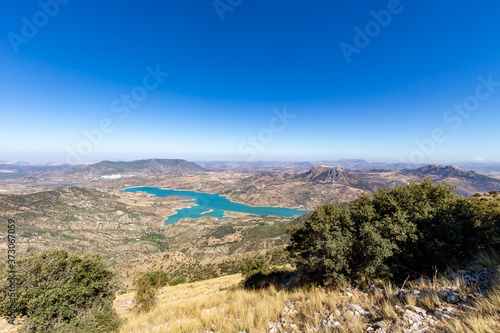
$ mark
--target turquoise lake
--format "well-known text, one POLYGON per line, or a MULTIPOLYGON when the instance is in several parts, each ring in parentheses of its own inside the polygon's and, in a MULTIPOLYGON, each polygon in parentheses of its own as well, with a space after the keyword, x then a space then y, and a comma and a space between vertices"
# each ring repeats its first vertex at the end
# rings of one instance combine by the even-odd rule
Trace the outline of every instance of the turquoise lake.
POLYGON ((210 194, 194 191, 187 191, 167 189, 163 189, 155 187, 134 187, 122 191, 129 192, 146 192, 152 196, 163 197, 175 196, 184 197, 189 197, 193 199, 196 206, 189 207, 176 210, 176 214, 169 216, 165 222, 166 225, 174 223, 184 218, 191 218, 195 219, 204 216, 212 216, 222 220, 230 217, 224 217, 224 212, 227 211, 244 213, 256 215, 270 215, 286 217, 291 217, 304 214, 308 212, 308 210, 295 209, 279 207, 257 207, 233 202, 226 198, 218 194, 210 194), (208 210, 214 211, 202 214, 208 210))

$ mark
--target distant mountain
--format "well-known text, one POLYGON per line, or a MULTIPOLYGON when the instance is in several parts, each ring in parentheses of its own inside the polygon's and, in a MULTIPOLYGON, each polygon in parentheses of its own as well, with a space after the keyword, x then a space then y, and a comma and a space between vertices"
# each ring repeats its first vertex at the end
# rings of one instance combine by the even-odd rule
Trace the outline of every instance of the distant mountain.
POLYGON ((368 164, 369 162, 365 161, 367 160, 359 159, 342 159, 338 161, 339 163, 352 164, 368 164))
POLYGON ((167 172, 202 172, 208 170, 195 163, 180 159, 148 159, 146 160, 141 160, 126 162, 120 162, 104 161, 81 168, 79 172, 89 173, 90 174, 103 176, 117 174, 137 174, 141 175, 162 173, 167 172))
POLYGON ((476 193, 486 193, 493 190, 500 190, 500 180, 482 175, 472 171, 468 171, 452 165, 444 166, 434 164, 410 170, 406 169, 398 171, 394 170, 371 170, 367 171, 353 170, 347 170, 341 167, 330 167, 315 165, 308 171, 296 176, 297 179, 307 180, 324 184, 328 183, 342 185, 370 192, 376 191, 378 187, 387 187, 391 188, 398 185, 408 184, 413 181, 419 182, 425 179, 429 179, 436 183, 446 183, 455 187, 457 192, 466 196, 470 196, 476 193))
POLYGON ((314 165, 310 170, 302 174, 300 174, 296 177, 299 178, 306 179, 321 183, 332 183, 344 185, 360 189, 367 191, 373 191, 377 189, 380 185, 372 182, 363 180, 359 178, 355 175, 351 173, 340 167, 335 167, 331 168, 319 165, 314 165))
POLYGON ((199 161, 197 163, 204 167, 206 167, 213 171, 225 172, 226 171, 233 171, 247 173, 258 173, 281 172, 293 173, 302 172, 309 169, 313 164, 309 162, 294 162, 272 161, 255 161, 251 162, 225 161, 199 161))
POLYGON ((337 183, 347 185, 351 182, 354 177, 352 176, 341 167, 335 167, 331 168, 323 166, 317 165, 313 165, 311 169, 305 173, 300 175, 303 178, 309 179, 317 182, 330 183, 337 183))
POLYGON ((393 170, 414 169, 418 167, 425 166, 423 165, 416 165, 401 163, 388 163, 372 162, 368 162, 362 159, 343 159, 336 161, 325 161, 317 162, 317 164, 329 167, 334 167, 336 166, 351 170, 393 170))
POLYGON ((459 177, 468 179, 472 179, 477 175, 474 172, 465 170, 453 165, 444 166, 436 164, 434 164, 411 170, 406 170, 400 171, 404 174, 409 175, 414 175, 423 178, 430 176, 434 176, 440 178, 438 179, 443 179, 451 177, 459 177))
POLYGON ((450 185, 456 186, 456 191, 467 196, 477 193, 483 193, 495 190, 500 190, 500 180, 482 175, 472 171, 468 171, 452 165, 444 166, 435 164, 426 166, 413 170, 404 170, 400 171, 401 174, 407 176, 413 176, 421 180, 428 178, 438 183, 445 182, 450 185))
POLYGON ((6 163, 4 164, 0 163, 0 179, 15 179, 33 175, 61 170, 69 169, 70 167, 66 165, 53 166, 35 165, 18 164, 6 163))
POLYGON ((458 166, 464 169, 470 170, 483 175, 498 179, 500 179, 500 163, 480 163, 476 162, 474 163, 461 163, 455 164, 458 166))

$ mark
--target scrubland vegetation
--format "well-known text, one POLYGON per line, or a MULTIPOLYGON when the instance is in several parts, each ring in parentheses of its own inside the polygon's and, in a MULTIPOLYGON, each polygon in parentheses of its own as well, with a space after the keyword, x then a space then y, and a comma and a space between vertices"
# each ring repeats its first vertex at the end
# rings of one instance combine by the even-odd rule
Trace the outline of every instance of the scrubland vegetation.
MULTIPOLYGON (((114 274, 100 257, 96 255, 70 255, 64 250, 58 250, 48 253, 34 253, 16 262, 17 270, 16 274, 17 280, 16 293, 13 297, 16 303, 17 315, 23 317, 20 332, 112 332, 118 329, 120 321, 112 307, 112 303, 115 296, 114 274)), ((0 271, 0 315, 9 317, 10 313, 9 306, 12 298, 9 294, 6 276, 8 271, 4 265, 0 271)))

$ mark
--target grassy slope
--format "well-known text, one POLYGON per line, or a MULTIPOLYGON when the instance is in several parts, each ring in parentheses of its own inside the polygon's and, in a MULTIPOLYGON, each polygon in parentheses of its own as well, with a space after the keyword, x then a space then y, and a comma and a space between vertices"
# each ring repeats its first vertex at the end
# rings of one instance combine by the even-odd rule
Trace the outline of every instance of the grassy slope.
MULTIPOLYGON (((424 327, 429 327, 429 332, 498 332, 500 328, 500 290, 498 286, 485 298, 477 297, 471 304, 479 310, 468 311, 440 299, 436 296, 426 296, 419 299, 411 296, 404 298, 394 297, 397 288, 389 284, 379 285, 382 289, 369 293, 358 290, 331 290, 315 287, 304 287, 291 291, 284 290, 278 291, 272 287, 266 290, 248 291, 240 287, 241 275, 232 275, 215 279, 159 289, 159 303, 150 313, 137 314, 132 311, 134 294, 119 295, 115 301, 115 307, 121 317, 126 319, 121 332, 256 332, 269 332, 270 325, 280 326, 276 323, 288 323, 276 332, 328 332, 333 331, 323 323, 340 322, 339 332, 363 332, 371 325, 384 325, 391 332, 400 332, 412 326, 405 314, 405 309, 420 309, 430 314, 435 312, 446 313, 446 308, 452 308, 452 316, 448 319, 439 319, 429 315, 435 321, 431 324, 426 322, 424 327), (370 319, 350 313, 349 304, 357 304, 370 313, 370 319)), ((473 291, 458 280, 441 279, 434 283, 428 281, 414 282, 407 285, 410 289, 423 291, 432 290, 437 291, 444 286, 450 286, 461 295, 471 295, 473 291)))

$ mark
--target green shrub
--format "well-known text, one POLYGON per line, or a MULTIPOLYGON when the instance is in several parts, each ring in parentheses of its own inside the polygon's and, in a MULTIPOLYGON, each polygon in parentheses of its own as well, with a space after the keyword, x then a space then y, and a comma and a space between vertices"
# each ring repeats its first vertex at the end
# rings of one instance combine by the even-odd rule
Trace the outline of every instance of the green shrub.
POLYGON ((144 276, 140 278, 133 281, 136 288, 135 293, 135 299, 134 310, 137 312, 148 312, 156 305, 157 301, 157 289, 151 283, 149 279, 144 276))
POLYGON ((341 283, 346 282, 351 274, 349 263, 352 257, 354 232, 354 226, 349 214, 348 210, 340 208, 337 204, 330 203, 318 206, 304 222, 304 224, 291 230, 291 242, 287 249, 290 253, 294 262, 299 270, 311 275, 315 279, 326 284, 341 283))
POLYGON ((485 254, 494 256, 500 252, 500 201, 487 201, 485 202, 476 200, 472 202, 477 215, 478 226, 480 230, 479 242, 484 245, 482 250, 485 254))
POLYGON ((181 284, 186 283, 186 278, 182 277, 180 277, 178 278, 173 280, 168 284, 171 286, 175 286, 181 284))
MULTIPOLYGON (((95 309, 90 312, 81 314, 76 317, 69 323, 63 323, 51 332, 60 333, 74 333, 79 332, 84 333, 93 332, 97 333, 116 332, 118 329, 121 321, 114 311, 111 305, 107 305, 99 309, 95 309)), ((28 329, 27 332, 31 332, 28 329)))
POLYGON ((247 278, 255 274, 266 274, 270 272, 269 267, 267 261, 263 258, 248 258, 242 262, 240 266, 240 270, 242 274, 245 278, 247 278))
POLYGON ((169 280, 168 274, 164 271, 158 270, 159 271, 148 272, 138 279, 134 280, 134 284, 136 288, 135 293, 135 303, 134 308, 136 312, 148 312, 156 305, 157 301, 157 290, 162 287, 168 284, 169 280))
MULTIPOLYGON (((107 266, 100 256, 94 255, 70 255, 64 250, 56 250, 49 253, 34 253, 16 262, 17 276, 17 294, 16 298, 17 314, 27 318, 21 330, 23 332, 61 332, 65 331, 80 332, 113 332, 118 330, 119 322, 118 318, 112 307, 116 289, 114 282, 114 274, 107 266)), ((10 299, 6 282, 7 267, 3 266, 0 271, 0 315, 8 316, 10 299)))
POLYGON ((265 256, 270 255, 270 264, 273 265, 285 265, 289 263, 288 253, 287 253, 283 247, 273 248, 272 250, 267 252, 265 256))
POLYGON ((287 248, 298 268, 323 284, 336 284, 348 282, 365 277, 394 277, 398 279, 411 275, 432 273, 434 268, 442 270, 451 265, 470 259, 482 249, 493 249, 498 247, 498 237, 499 215, 485 203, 465 199, 453 192, 453 188, 447 185, 433 185, 429 179, 419 184, 415 183, 390 189, 379 189, 373 196, 363 195, 344 208, 332 203, 318 206, 300 227, 291 230, 291 243, 287 248))
POLYGON ((168 284, 169 280, 170 280, 168 275, 165 271, 159 270, 158 271, 148 272, 143 275, 143 279, 144 278, 149 281, 150 285, 155 288, 159 288, 164 286, 168 284))

